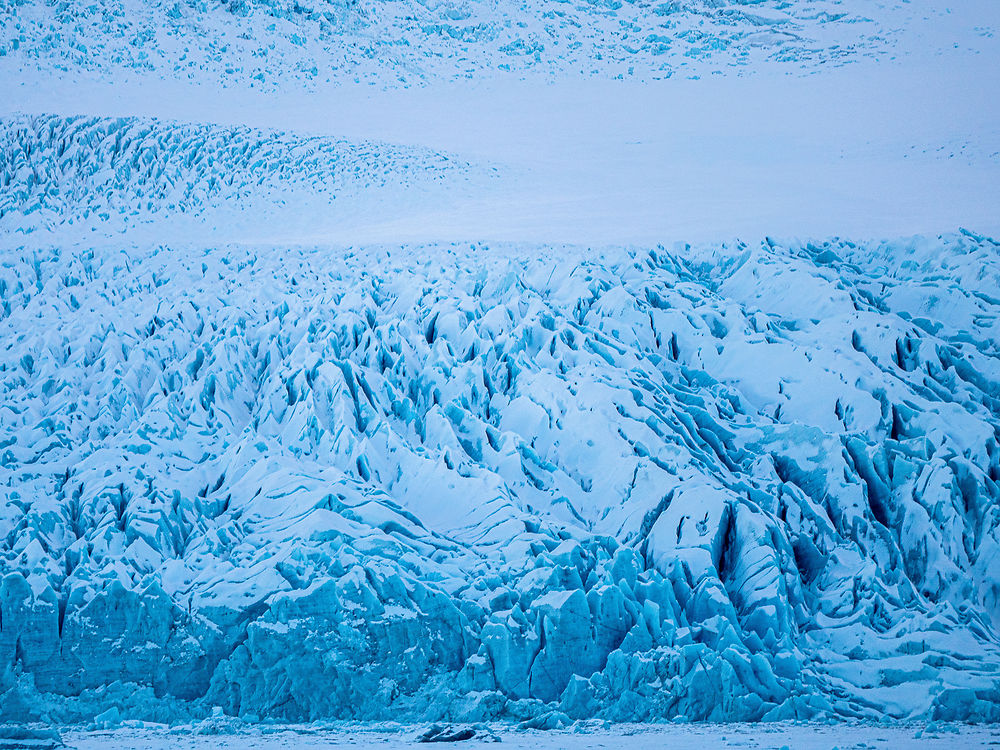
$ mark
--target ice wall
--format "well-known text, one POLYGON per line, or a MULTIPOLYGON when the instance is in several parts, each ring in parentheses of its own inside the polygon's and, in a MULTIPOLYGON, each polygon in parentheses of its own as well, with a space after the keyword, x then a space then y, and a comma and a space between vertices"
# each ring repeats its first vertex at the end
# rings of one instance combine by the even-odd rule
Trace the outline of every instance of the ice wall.
POLYGON ((399 248, 23 245, 0 256, 0 717, 61 722, 203 715, 216 706, 246 718, 513 719, 547 727, 571 718, 756 720, 824 715, 1000 720, 1000 575, 998 243, 962 233, 879 243, 805 242, 626 248, 443 245, 399 248))

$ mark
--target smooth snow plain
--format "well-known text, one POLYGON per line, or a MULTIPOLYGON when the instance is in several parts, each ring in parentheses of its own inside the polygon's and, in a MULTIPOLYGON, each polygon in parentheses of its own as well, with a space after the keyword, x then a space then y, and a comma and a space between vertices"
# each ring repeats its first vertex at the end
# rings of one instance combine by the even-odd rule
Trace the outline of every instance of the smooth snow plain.
MULTIPOLYGON (((767 725, 721 724, 675 726, 619 725, 609 728, 586 726, 573 730, 515 732, 502 725, 485 726, 480 732, 481 738, 459 743, 458 747, 496 747, 499 739, 502 747, 531 749, 538 748, 628 748, 636 750, 655 750, 666 747, 676 750, 704 750, 708 748, 723 748, 765 750, 890 750, 913 747, 922 750, 947 750, 984 748, 1000 744, 1000 732, 996 728, 955 725, 906 726, 794 724, 776 723, 767 725)), ((90 733, 68 732, 63 737, 67 747, 77 750, 156 750, 164 749, 195 750, 224 747, 270 750, 280 748, 382 748, 389 750, 412 747, 422 728, 360 725, 334 728, 310 726, 269 728, 265 730, 248 730, 238 734, 198 735, 185 728, 171 730, 142 728, 90 733)))

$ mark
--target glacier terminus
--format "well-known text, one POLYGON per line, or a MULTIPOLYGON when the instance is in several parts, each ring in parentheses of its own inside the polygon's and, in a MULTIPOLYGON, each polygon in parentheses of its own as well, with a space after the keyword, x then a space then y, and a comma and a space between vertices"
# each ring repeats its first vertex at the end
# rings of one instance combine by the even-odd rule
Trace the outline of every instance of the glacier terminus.
POLYGON ((296 0, 0 0, 0 747, 405 746, 417 740, 547 747, 974 747, 1000 742, 1000 60, 1000 6, 985 0, 678 0, 296 0))

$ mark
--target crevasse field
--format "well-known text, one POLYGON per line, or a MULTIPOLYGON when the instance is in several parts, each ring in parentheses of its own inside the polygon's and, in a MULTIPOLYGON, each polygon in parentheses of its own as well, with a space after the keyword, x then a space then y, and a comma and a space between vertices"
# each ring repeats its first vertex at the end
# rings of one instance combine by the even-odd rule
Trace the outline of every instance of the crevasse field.
POLYGON ((1000 745, 1000 240, 1000 3, 986 0, 87 0, 0 0, 0 748, 403 747, 424 740, 546 748, 967 748, 1000 745))

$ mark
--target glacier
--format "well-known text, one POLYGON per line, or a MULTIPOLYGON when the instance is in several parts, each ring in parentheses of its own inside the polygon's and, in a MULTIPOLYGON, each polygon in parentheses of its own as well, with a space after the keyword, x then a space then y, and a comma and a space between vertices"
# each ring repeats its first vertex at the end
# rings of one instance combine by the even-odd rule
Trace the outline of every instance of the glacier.
POLYGON ((483 720, 500 718, 556 726, 576 718, 749 720, 835 716, 997 720, 1000 598, 997 301, 998 242, 964 233, 864 245, 846 241, 611 248, 452 245, 441 247, 35 247, 7 253, 2 269, 4 561, 0 595, 3 717, 63 723, 198 716, 215 706, 240 717, 483 720))
POLYGON ((78 747, 337 743, 408 744, 434 725, 485 742, 513 729, 514 744, 579 746, 626 741, 698 747, 721 742, 816 747, 861 740, 937 746, 990 741, 1000 720, 1000 182, 1000 6, 992 2, 813 0, 558 1, 120 0, 0 0, 0 741, 67 741, 78 747))
POLYGON ((9 0, 0 7, 0 70, 6 64, 19 70, 87 71, 101 77, 119 77, 152 72, 167 77, 238 81, 262 88, 281 88, 291 81, 306 85, 339 79, 394 85, 477 76, 494 71, 558 78, 583 74, 607 78, 665 78, 732 67, 750 69, 759 62, 798 62, 809 68, 841 64, 857 57, 872 57, 893 48, 899 26, 946 13, 929 2, 915 10, 879 0, 874 19, 869 4, 836 0, 806 0, 795 4, 771 0, 686 0, 644 4, 611 0, 587 0, 583 2, 432 0, 404 3, 333 0, 154 0, 101 0, 91 3, 56 3, 45 0, 9 0))

